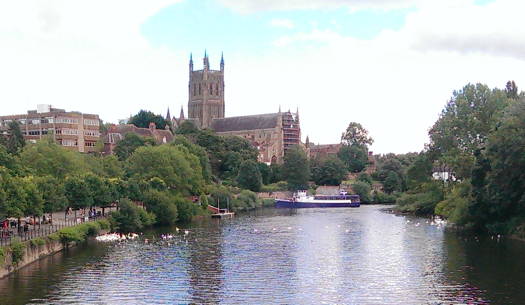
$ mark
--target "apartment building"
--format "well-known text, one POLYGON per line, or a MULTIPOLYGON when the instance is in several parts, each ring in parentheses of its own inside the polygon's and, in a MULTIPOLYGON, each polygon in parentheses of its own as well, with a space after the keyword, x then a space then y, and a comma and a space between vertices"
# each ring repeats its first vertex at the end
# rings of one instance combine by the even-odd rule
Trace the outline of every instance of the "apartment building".
POLYGON ((37 110, 29 110, 27 114, 0 116, 0 133, 7 133, 9 123, 16 120, 20 125, 20 127, 26 141, 35 143, 36 141, 46 137, 51 137, 59 144, 71 150, 87 153, 95 151, 96 145, 100 138, 100 131, 99 133, 100 121, 99 116, 94 114, 85 114, 73 111, 67 112, 63 109, 52 108, 51 105, 42 105, 37 105, 37 110))

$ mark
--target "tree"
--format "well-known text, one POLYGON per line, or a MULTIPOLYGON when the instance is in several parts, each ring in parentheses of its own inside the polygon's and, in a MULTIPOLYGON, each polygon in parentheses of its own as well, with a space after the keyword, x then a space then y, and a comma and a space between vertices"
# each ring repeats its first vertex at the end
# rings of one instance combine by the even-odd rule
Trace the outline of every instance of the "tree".
POLYGON ((518 93, 518 89, 515 82, 512 80, 513 81, 508 81, 506 84, 505 92, 507 96, 507 98, 517 100, 519 97, 518 93))
POLYGON ((365 182, 357 181, 351 185, 353 192, 359 195, 360 197, 360 201, 363 203, 369 203, 371 202, 371 198, 370 194, 371 190, 371 186, 365 182))
POLYGON ((335 157, 331 157, 321 160, 317 160, 312 167, 312 178, 317 185, 340 185, 342 181, 346 177, 347 173, 346 167, 344 163, 339 159, 335 157))
POLYGON ((371 176, 367 173, 360 173, 357 179, 359 181, 365 182, 366 183, 370 185, 371 185, 373 184, 373 180, 371 176))
MULTIPOLYGON (((144 202, 148 210, 152 212, 156 217, 158 223, 162 225, 172 225, 176 223, 178 219, 178 212, 177 207, 174 196, 167 192, 163 192, 156 190, 151 190, 146 193, 144 202)), ((177 200, 181 200, 178 197, 177 200)))
POLYGON ((273 163, 270 166, 270 183, 276 183, 284 180, 283 173, 283 167, 281 164, 273 163))
POLYGON ((426 152, 422 152, 416 159, 412 165, 407 169, 407 186, 409 189, 414 188, 423 183, 430 181, 432 173, 432 163, 431 156, 426 152))
POLYGON ((366 146, 362 146, 355 144, 350 145, 343 145, 338 152, 338 156, 340 160, 342 160, 348 170, 355 173, 363 171, 365 169, 368 162, 368 154, 366 146))
POLYGON ((150 123, 154 123, 157 129, 165 129, 168 122, 160 115, 156 115, 149 111, 144 110, 140 110, 139 113, 132 117, 129 121, 129 123, 141 128, 149 128, 150 123))
POLYGON ((139 207, 128 199, 126 198, 121 198, 119 201, 119 210, 116 212, 112 212, 110 220, 114 229, 122 233, 137 232, 146 227, 152 225, 155 221, 155 217, 153 214, 146 212, 143 208, 139 207))
POLYGON ((91 191, 87 183, 82 178, 78 177, 70 177, 66 179, 65 184, 66 197, 68 201, 69 206, 75 209, 86 208, 92 206, 94 202, 92 196, 91 191))
POLYGON ((200 162, 198 157, 190 153, 188 149, 181 145, 163 145, 159 146, 146 146, 138 148, 128 160, 129 164, 129 174, 136 179, 147 181, 152 178, 157 177, 163 180, 171 191, 178 192, 184 195, 198 195, 203 192, 204 184, 200 162))
POLYGON ((348 145, 355 145, 367 147, 373 143, 373 139, 368 135, 368 131, 359 123, 355 122, 350 122, 346 130, 342 135, 341 140, 344 143, 348 145))
POLYGON ((402 190, 401 189, 401 179, 397 173, 391 170, 383 183, 383 187, 385 191, 387 194, 391 194, 393 192, 402 190))
POLYGON ((8 125, 8 137, 6 145, 8 152, 12 154, 17 154, 22 150, 25 145, 25 140, 21 131, 19 123, 16 121, 11 121, 8 125))
POLYGON ((91 171, 86 166, 82 157, 79 153, 67 150, 67 149, 56 144, 50 139, 42 140, 35 144, 26 146, 20 155, 21 162, 35 174, 39 176, 51 175, 52 176, 63 180, 66 176, 79 175, 91 171))
POLYGON ((181 123, 174 133, 181 135, 189 136, 193 135, 198 134, 199 130, 195 125, 195 124, 190 121, 185 121, 181 123))
POLYGON ((485 147, 489 135, 501 119, 503 115, 503 110, 509 105, 510 101, 504 91, 497 89, 491 90, 486 85, 478 84, 474 85, 468 84, 459 91, 454 91, 453 96, 442 112, 440 117, 429 131, 430 141, 430 150, 441 162, 451 168, 457 179, 464 179, 470 177, 475 161, 474 152, 485 147))
POLYGON ((152 146, 156 144, 154 139, 142 137, 134 133, 128 133, 124 135, 124 139, 120 140, 117 144, 114 150, 119 160, 123 161, 128 159, 133 153, 137 148, 144 146, 152 146))
POLYGON ((84 180, 88 187, 93 201, 93 205, 98 206, 105 206, 112 201, 112 198, 109 186, 104 179, 98 176, 90 174, 85 176, 84 180))
POLYGON ((309 163, 305 152, 299 146, 295 145, 287 150, 284 157, 283 174, 288 184, 289 190, 299 190, 308 188, 308 181, 310 177, 310 172, 309 163))
POLYGON ((238 184, 241 188, 246 189, 257 192, 261 189, 262 182, 262 178, 260 173, 259 168, 257 163, 251 160, 247 160, 242 163, 240 167, 238 176, 237 176, 236 180, 238 184))
POLYGON ((261 173, 262 183, 266 185, 270 183, 271 175, 271 170, 269 166, 265 163, 259 162, 256 164, 258 164, 259 172, 261 173))
POLYGON ((42 176, 38 177, 35 177, 34 181, 39 191, 42 195, 43 201, 43 212, 50 213, 58 211, 63 211, 67 206, 67 199, 65 193, 64 183, 58 179, 54 177, 50 176, 42 176))
POLYGON ((27 209, 27 197, 25 191, 23 187, 23 183, 22 178, 16 177, 11 176, 8 171, 4 168, 0 166, 0 216, 9 217, 15 217, 20 218, 24 216, 27 209))
POLYGON ((176 136, 171 144, 174 145, 181 145, 187 148, 189 152, 197 156, 199 159, 202 170, 202 175, 206 183, 210 183, 212 175, 210 161, 207 153, 205 149, 198 145, 193 143, 187 138, 183 136, 176 136))

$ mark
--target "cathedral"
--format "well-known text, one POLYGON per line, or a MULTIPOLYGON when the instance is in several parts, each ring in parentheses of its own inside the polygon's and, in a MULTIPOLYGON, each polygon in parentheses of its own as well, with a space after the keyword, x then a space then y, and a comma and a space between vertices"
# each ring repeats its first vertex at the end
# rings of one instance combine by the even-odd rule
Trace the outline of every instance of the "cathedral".
POLYGON ((190 54, 189 71, 188 100, 188 115, 186 119, 182 106, 179 118, 171 117, 169 110, 166 119, 172 121, 174 127, 178 127, 183 121, 190 121, 201 129, 208 128, 213 130, 220 135, 232 135, 245 138, 257 148, 259 152, 258 161, 266 163, 282 163, 286 150, 295 145, 301 145, 301 133, 298 109, 295 113, 288 111, 282 112, 279 106, 279 112, 263 114, 232 117, 225 117, 224 70, 224 59, 221 55, 220 70, 210 70, 209 58, 205 51, 202 70, 194 70, 193 59, 190 54))

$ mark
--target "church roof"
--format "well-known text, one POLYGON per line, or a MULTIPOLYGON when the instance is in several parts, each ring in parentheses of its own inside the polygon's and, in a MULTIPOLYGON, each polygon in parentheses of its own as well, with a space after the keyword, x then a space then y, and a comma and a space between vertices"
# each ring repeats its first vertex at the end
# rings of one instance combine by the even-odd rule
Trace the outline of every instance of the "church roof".
POLYGON ((279 118, 282 114, 278 113, 272 113, 266 114, 244 116, 232 117, 218 119, 214 119, 212 122, 211 128, 217 132, 222 132, 237 131, 248 130, 267 129, 274 128, 278 126, 279 118))

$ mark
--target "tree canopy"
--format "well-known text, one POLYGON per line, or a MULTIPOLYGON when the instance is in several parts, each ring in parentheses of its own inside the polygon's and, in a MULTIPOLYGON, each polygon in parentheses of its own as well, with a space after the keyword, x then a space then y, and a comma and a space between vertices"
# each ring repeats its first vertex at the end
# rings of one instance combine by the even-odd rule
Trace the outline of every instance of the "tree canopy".
POLYGON ((359 123, 355 122, 350 122, 345 132, 342 134, 341 139, 342 143, 349 145, 355 145, 367 147, 373 143, 373 139, 368 135, 368 131, 359 123))
POLYGON ((283 173, 288 184, 289 190, 300 190, 308 188, 308 183, 310 176, 310 172, 309 163, 306 154, 303 149, 296 145, 288 149, 284 156, 283 173))
POLYGON ((129 123, 141 128, 149 128, 150 123, 155 123, 157 129, 165 129, 168 124, 168 122, 160 115, 156 115, 153 113, 149 111, 144 110, 140 110, 137 114, 130 118, 129 123))

